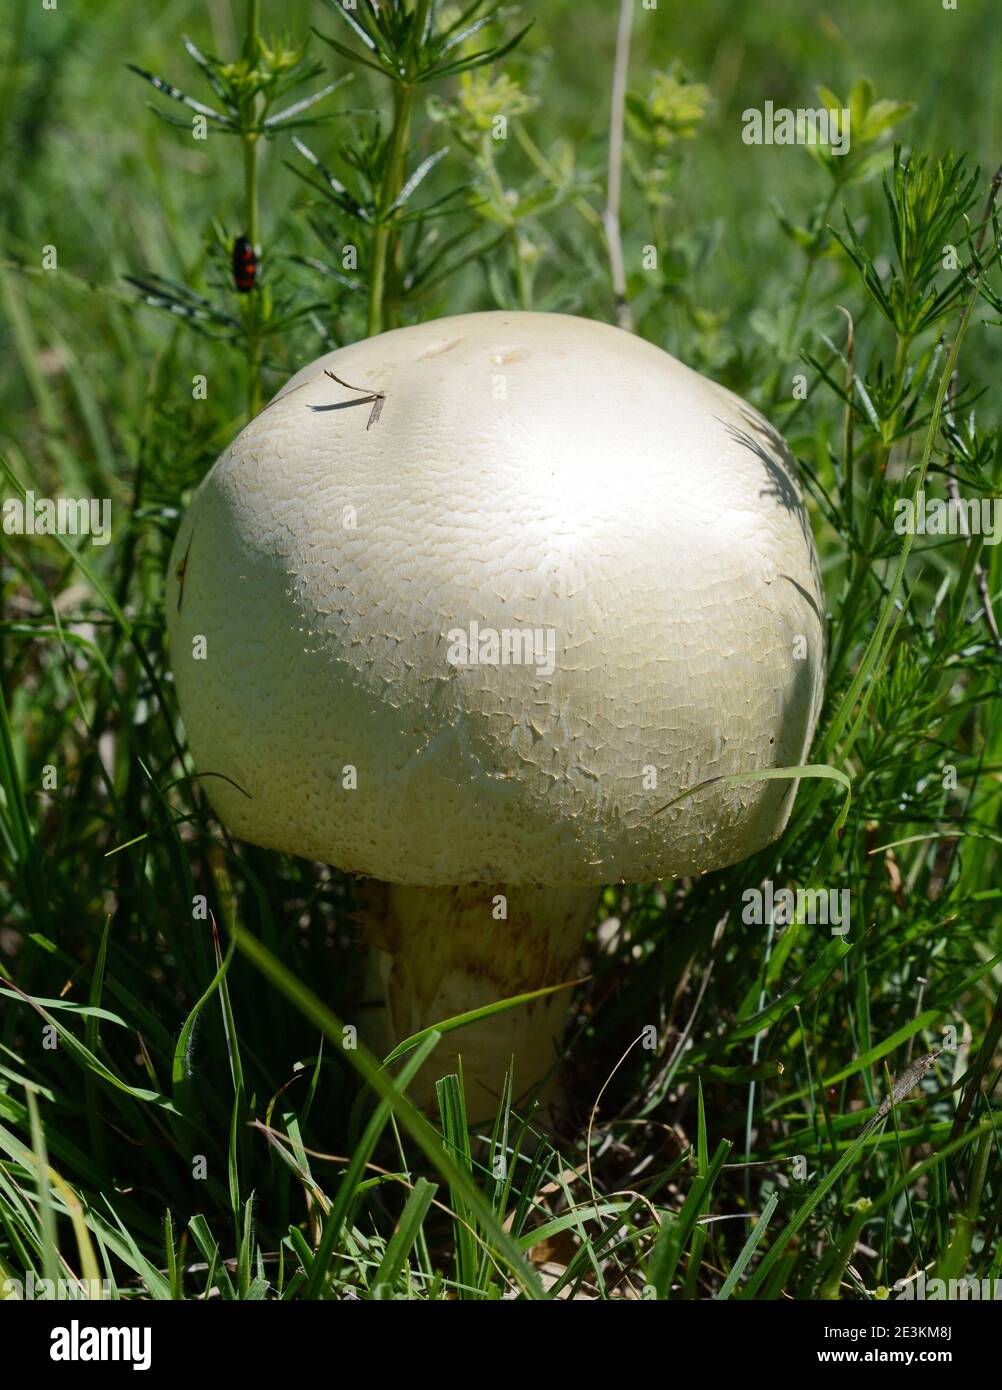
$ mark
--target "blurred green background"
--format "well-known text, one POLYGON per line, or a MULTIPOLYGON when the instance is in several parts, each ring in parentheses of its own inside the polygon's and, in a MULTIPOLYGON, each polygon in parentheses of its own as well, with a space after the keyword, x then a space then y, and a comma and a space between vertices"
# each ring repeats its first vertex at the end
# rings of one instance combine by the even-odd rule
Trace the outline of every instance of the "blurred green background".
MULTIPOLYGON (((693 347, 668 318, 656 328, 666 347, 693 358, 754 396, 757 378, 773 347, 771 321, 788 299, 798 266, 796 252, 779 228, 774 204, 799 221, 819 199, 819 172, 802 148, 748 147, 741 142, 741 111, 769 100, 794 107, 816 105, 819 82, 844 95, 858 76, 872 77, 878 96, 915 102, 918 110, 900 129, 901 138, 935 150, 966 150, 987 170, 1002 160, 996 75, 1002 70, 1002 21, 992 0, 963 0, 956 11, 944 10, 940 0, 848 0, 835 6, 788 0, 703 0, 697 5, 662 0, 655 11, 637 10, 629 86, 643 95, 654 73, 679 58, 694 81, 708 84, 713 101, 672 184, 664 228, 669 240, 702 248, 685 262, 686 294, 705 314, 702 340, 693 347)), ((59 268, 98 286, 123 288, 123 275, 153 272, 198 285, 207 226, 215 216, 232 236, 240 229, 241 166, 236 141, 214 133, 202 144, 168 127, 148 109, 153 92, 125 67, 130 61, 211 100, 181 45, 182 33, 221 56, 238 52, 242 7, 227 0, 175 0, 149 8, 114 0, 64 0, 52 11, 34 0, 10 0, 0 40, 0 145, 3 151, 0 209, 4 260, 38 268, 45 244, 58 247, 59 268)), ((2 443, 39 462, 41 434, 70 428, 52 393, 68 393, 80 435, 66 441, 85 475, 98 450, 117 474, 142 407, 145 376, 173 327, 159 315, 86 291, 67 276, 25 278, 8 273, 4 278, 2 443), (96 418, 107 401, 116 419, 96 418)), ((589 200, 601 206, 616 8, 609 0, 548 1, 514 8, 508 30, 532 17, 533 30, 506 65, 538 104, 521 118, 534 143, 549 157, 567 141, 582 181, 596 180, 589 200)), ((295 158, 287 137, 268 144, 262 155, 262 239, 266 251, 317 253, 300 211, 310 194, 285 164, 295 158)), ((557 227, 540 282, 557 286, 556 306, 612 318, 609 290, 597 284, 601 245, 593 236, 591 273, 574 261, 585 253, 557 227)), ((263 29, 299 42, 313 25, 328 33, 342 27, 322 0, 263 1, 263 29)), ((444 288, 421 316, 491 305, 482 277, 468 275, 444 288)), ((272 354, 271 388, 322 346, 307 332, 272 354)), ((629 258, 649 239, 635 188, 627 179, 623 228, 629 258)), ((386 106, 386 91, 358 77, 332 98, 336 106, 386 106)), ((240 409, 239 371, 213 376, 214 403, 236 420, 240 409)), ((339 120, 307 135, 322 158, 343 137, 348 125, 339 120)), ((880 189, 875 182, 852 193, 853 214, 864 221, 880 189)), ((348 70, 343 60, 315 39, 311 49, 336 78, 348 70)), ((416 154, 436 148, 437 130, 418 113, 416 154)), ((498 162, 516 187, 523 171, 511 141, 498 162)), ((439 189, 466 175, 454 154, 435 175, 439 189)), ((837 320, 822 298, 811 312, 833 333, 837 320)), ((206 368, 205 344, 185 348, 206 368)), ((177 388, 188 399, 190 373, 177 388)))

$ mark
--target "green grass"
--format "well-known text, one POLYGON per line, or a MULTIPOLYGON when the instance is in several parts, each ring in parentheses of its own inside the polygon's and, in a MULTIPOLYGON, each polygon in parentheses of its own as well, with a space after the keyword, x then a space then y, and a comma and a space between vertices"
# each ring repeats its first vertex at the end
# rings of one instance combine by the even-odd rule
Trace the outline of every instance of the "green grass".
MULTIPOLYGON (((259 401, 318 352, 382 326, 479 308, 525 306, 616 318, 602 223, 615 14, 600 0, 534 7, 536 25, 491 66, 418 84, 404 111, 388 80, 314 38, 315 75, 287 93, 291 63, 253 48, 255 5, 171 0, 139 28, 124 24, 125 5, 84 3, 50 12, 20 0, 0 40, 2 493, 111 497, 112 544, 4 535, 0 681, 0 1278, 106 1278, 116 1298, 874 1298, 915 1274, 1000 1277, 1002 1180, 995 1096, 1002 1068, 1001 653, 986 613, 1002 592, 1000 548, 955 536, 897 536, 894 503, 919 494, 1000 497, 998 225, 985 213, 994 168, 1000 35, 987 6, 916 15, 913 4, 847 0, 835 21, 790 1, 664 6, 634 18, 622 218, 629 304, 638 332, 754 401, 786 435, 803 468, 830 607, 827 705, 788 831, 752 862, 694 881, 606 889, 566 1041, 567 1119, 548 1141, 506 1100, 490 1133, 467 1130, 461 1078, 441 1080, 438 1115, 425 1118, 406 1101, 407 1081, 438 1042, 430 1033, 391 1064, 340 1044, 363 980, 351 879, 231 840, 192 778, 163 645, 162 593, 169 546, 190 491, 259 401), (816 105, 819 84, 852 100, 857 141, 844 163, 740 143, 743 108, 816 105), (852 931, 745 922, 742 893, 763 882, 851 891, 852 931), (191 117, 128 71, 127 64, 165 77, 239 126, 198 143, 148 110, 191 117), (263 287, 241 297, 229 285, 228 240, 256 225, 263 287), (316 124, 253 139, 255 124, 353 72, 352 79, 300 113, 316 124), (180 34, 206 52, 270 67, 269 86, 234 66, 207 85, 180 34), (915 1085, 872 1129, 864 1128, 910 1061, 943 1048, 915 1085), (379 278, 342 264, 353 237, 379 278), (511 117, 502 148, 484 136, 498 111, 511 117), (970 105, 955 99, 957 69, 966 73, 970 105)), ((357 54, 362 44, 322 0, 278 9, 263 0, 260 33, 286 24, 294 47, 313 26, 357 54)), ((508 42, 532 14, 487 26, 456 57, 508 42)))

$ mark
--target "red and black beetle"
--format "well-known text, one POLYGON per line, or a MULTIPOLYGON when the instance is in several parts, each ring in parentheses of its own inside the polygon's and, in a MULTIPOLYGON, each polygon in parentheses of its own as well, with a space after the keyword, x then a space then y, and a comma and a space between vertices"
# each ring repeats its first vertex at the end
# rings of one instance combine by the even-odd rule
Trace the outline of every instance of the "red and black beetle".
POLYGON ((249 293, 255 286, 257 280, 258 264, 254 248, 246 236, 240 235, 234 242, 232 258, 232 265, 234 280, 239 293, 249 293))

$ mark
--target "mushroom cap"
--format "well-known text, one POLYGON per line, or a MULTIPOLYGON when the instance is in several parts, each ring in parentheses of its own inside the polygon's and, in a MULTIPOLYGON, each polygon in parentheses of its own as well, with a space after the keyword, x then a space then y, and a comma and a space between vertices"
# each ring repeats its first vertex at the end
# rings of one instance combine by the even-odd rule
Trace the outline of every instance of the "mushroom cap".
POLYGON ((666 801, 712 777, 804 762, 819 710, 824 672, 824 603, 817 558, 791 457, 779 435, 746 403, 642 339, 600 322, 547 313, 489 312, 451 317, 385 333, 321 357, 295 375, 222 455, 199 488, 178 532, 165 593, 173 671, 193 759, 217 813, 237 837, 391 882, 424 886, 469 883, 588 885, 690 874, 736 863, 774 839, 786 825, 797 783, 787 780, 711 784, 660 813, 666 801), (384 393, 378 420, 362 391, 384 393))

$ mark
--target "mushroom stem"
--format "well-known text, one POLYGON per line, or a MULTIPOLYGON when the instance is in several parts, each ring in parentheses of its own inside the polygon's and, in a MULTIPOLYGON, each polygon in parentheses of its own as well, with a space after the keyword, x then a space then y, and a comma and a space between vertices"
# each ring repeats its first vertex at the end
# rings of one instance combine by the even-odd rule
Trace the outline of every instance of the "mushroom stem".
MULTIPOLYGON (((396 1042, 444 1020, 497 1001, 575 978, 584 935, 595 913, 598 889, 476 885, 419 888, 371 882, 366 918, 376 989, 385 1002, 385 1014, 368 1030, 373 1046, 389 1048, 396 1042)), ((560 991, 446 1034, 409 1089, 410 1098, 427 1109, 435 1104, 435 1079, 457 1069, 457 1055, 461 1057, 468 1115, 475 1122, 493 1117, 503 1088, 506 1069, 514 1056, 513 1095, 517 1100, 543 1083, 539 1101, 549 1110, 559 1098, 558 1059, 571 993, 560 991)))

